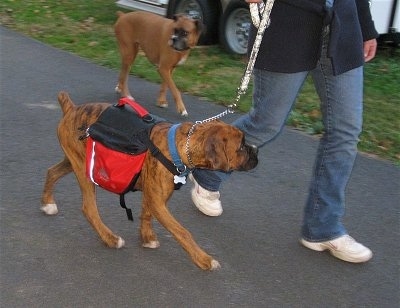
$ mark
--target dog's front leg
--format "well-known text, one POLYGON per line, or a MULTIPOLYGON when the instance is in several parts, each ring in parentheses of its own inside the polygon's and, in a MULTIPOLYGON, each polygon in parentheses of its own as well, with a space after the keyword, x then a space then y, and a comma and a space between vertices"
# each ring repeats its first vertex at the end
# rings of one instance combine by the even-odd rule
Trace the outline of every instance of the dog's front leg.
POLYGON ((152 225, 152 215, 147 206, 143 203, 141 217, 141 223, 140 230, 142 242, 142 246, 148 248, 157 248, 161 245, 160 244, 154 231, 152 225))
MULTIPOLYGON (((173 68, 166 67, 164 66, 160 66, 159 71, 160 76, 162 77, 163 81, 161 88, 161 89, 165 88, 164 95, 165 98, 166 85, 169 88, 172 94, 176 104, 176 108, 178 113, 183 116, 188 116, 188 113, 182 99, 180 92, 176 86, 172 78, 173 68)), ((161 96, 162 92, 163 91, 160 91, 160 95, 158 100, 159 104, 162 99, 167 100, 161 96)))
POLYGON ((187 252, 190 256, 193 262, 199 267, 204 270, 214 270, 219 268, 220 264, 197 245, 189 231, 184 228, 171 214, 167 208, 166 203, 161 200, 157 194, 154 192, 149 195, 143 195, 144 207, 148 207, 153 215, 175 238, 187 252))

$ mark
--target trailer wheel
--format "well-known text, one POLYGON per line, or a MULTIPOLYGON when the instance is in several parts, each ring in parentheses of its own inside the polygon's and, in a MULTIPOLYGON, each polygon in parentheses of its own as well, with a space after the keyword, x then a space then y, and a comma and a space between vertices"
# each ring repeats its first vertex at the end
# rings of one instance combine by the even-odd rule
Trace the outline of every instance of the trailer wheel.
POLYGON ((247 50, 249 31, 251 23, 251 18, 248 5, 246 2, 239 0, 233 0, 229 4, 221 18, 219 30, 219 41, 221 45, 224 49, 230 53, 237 54, 245 54, 247 50))

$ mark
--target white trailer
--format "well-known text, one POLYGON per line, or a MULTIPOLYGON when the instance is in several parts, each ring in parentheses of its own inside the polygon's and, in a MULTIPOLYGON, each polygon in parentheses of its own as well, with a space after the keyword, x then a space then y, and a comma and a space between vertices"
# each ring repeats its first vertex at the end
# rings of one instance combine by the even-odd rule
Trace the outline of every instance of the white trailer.
MULTIPOLYGON (((219 43, 226 50, 231 53, 242 54, 246 54, 247 46, 248 34, 251 21, 248 5, 244 0, 116 0, 117 6, 132 10, 140 10, 152 12, 170 18, 175 14, 180 13, 184 13, 195 18, 201 18, 206 27, 206 31, 200 39, 200 44, 214 44, 219 43)), ((377 29, 380 34, 379 42, 383 44, 390 44, 398 47, 400 40, 400 17, 398 0, 371 0, 370 2, 372 15, 377 29)))

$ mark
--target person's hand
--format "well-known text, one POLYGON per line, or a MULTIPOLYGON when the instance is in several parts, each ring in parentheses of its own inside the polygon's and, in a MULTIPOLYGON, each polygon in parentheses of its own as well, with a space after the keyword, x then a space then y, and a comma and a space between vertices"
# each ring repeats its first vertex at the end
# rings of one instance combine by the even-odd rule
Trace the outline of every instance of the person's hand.
POLYGON ((246 2, 250 4, 251 3, 259 3, 263 1, 261 0, 245 0, 246 2))
POLYGON ((364 42, 364 56, 365 62, 367 62, 371 60, 375 57, 377 48, 377 43, 376 39, 372 39, 364 42))

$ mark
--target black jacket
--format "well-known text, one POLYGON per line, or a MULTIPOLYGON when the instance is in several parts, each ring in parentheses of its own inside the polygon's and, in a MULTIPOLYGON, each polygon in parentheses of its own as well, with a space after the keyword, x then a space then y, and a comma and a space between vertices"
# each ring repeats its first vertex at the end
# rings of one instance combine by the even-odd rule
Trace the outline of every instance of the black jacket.
MULTIPOLYGON (((271 24, 265 31, 256 62, 255 67, 259 69, 263 69, 276 72, 291 73, 311 70, 315 68, 321 52, 323 28, 329 24, 331 29, 331 35, 328 50, 328 55, 332 60, 334 75, 340 74, 364 64, 363 42, 377 37, 378 35, 371 17, 368 0, 335 0, 333 8, 328 11, 325 7, 326 0, 275 0, 271 15, 271 24)), ((257 29, 253 25, 250 30, 249 47, 249 54, 252 47, 257 29)))

